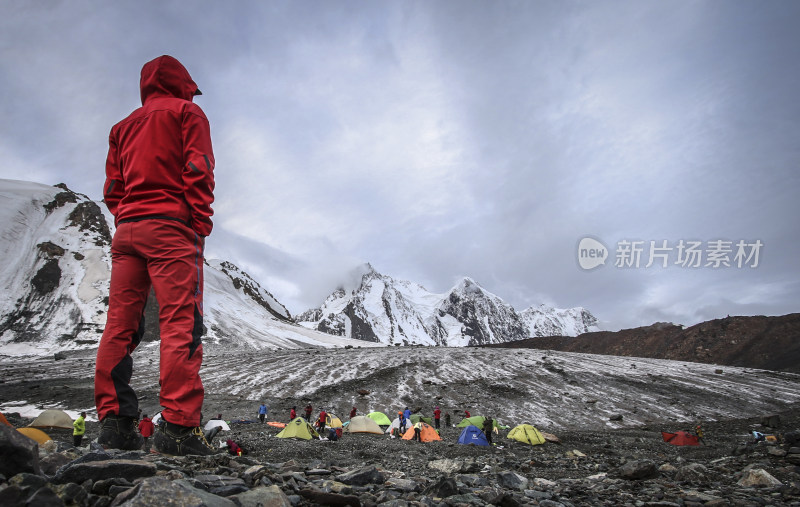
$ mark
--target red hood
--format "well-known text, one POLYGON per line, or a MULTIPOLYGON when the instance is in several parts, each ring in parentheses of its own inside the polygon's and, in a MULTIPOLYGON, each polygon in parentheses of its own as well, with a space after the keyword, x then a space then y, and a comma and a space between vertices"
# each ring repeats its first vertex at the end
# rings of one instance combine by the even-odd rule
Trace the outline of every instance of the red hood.
POLYGON ((186 100, 192 101, 194 95, 201 94, 196 84, 192 79, 185 67, 175 58, 167 55, 163 55, 148 62, 144 65, 141 72, 140 87, 141 100, 143 105, 150 97, 174 97, 186 100))

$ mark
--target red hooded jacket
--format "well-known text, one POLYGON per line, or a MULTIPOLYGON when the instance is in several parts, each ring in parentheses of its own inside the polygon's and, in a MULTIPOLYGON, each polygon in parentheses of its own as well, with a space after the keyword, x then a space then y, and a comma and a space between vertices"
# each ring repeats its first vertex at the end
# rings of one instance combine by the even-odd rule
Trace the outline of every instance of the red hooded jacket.
POLYGON ((153 435, 154 429, 154 425, 150 418, 144 417, 139 423, 138 427, 139 431, 143 437, 149 437, 153 435))
POLYGON ((201 93, 197 86, 181 63, 173 57, 165 55, 146 63, 142 69, 140 85, 142 106, 112 128, 109 138, 109 150, 106 164, 105 203, 115 218, 115 223, 157 218, 177 220, 191 227, 198 235, 209 236, 213 226, 211 221, 214 184, 214 161, 208 120, 200 107, 192 102, 193 96, 201 93))

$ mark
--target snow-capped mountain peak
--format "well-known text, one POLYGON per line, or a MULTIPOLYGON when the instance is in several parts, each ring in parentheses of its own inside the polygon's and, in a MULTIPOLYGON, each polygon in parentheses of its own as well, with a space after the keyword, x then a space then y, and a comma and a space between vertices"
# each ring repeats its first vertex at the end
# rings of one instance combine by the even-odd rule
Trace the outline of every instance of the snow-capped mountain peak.
POLYGON ((350 292, 338 290, 331 294, 320 307, 303 313, 297 319, 303 326, 334 334, 374 342, 390 344, 413 344, 459 346, 506 342, 532 337, 557 334, 574 335, 596 329, 594 316, 581 308, 560 310, 543 306, 520 314, 496 295, 486 290, 470 277, 464 277, 451 289, 443 294, 431 293, 422 286, 413 282, 394 279, 377 271, 367 263, 359 269, 363 272, 360 285, 350 292))

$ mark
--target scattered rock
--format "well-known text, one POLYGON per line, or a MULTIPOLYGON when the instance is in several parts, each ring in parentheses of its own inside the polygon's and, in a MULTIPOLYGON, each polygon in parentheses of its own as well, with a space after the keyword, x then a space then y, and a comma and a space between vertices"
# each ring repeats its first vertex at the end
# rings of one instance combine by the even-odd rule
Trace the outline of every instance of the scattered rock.
POLYGON ((53 481, 57 483, 64 483, 69 482, 82 483, 88 480, 95 481, 119 477, 124 477, 130 480, 146 477, 150 477, 156 474, 157 469, 155 464, 140 461, 125 459, 94 461, 69 465, 59 470, 53 481))
POLYGON ((385 480, 384 474, 378 470, 375 466, 369 466, 364 468, 345 473, 337 477, 337 480, 345 484, 362 486, 368 484, 382 484, 385 480))
POLYGON ((521 491, 527 488, 528 484, 528 479, 512 471, 505 471, 497 474, 498 482, 501 486, 510 489, 521 491))
POLYGON ((10 477, 18 473, 26 472, 36 474, 41 474, 39 459, 38 445, 37 442, 23 435, 10 426, 4 424, 0 424, 0 457, 0 474, 10 477))
POLYGON ((445 498, 460 494, 455 479, 449 477, 441 479, 424 490, 424 493, 435 498, 445 498))
POLYGON ((653 461, 649 460, 638 460, 625 463, 619 470, 619 474, 621 478, 632 480, 637 480, 653 478, 658 476, 658 471, 653 461))
POLYGON ((144 507, 163 504, 165 499, 170 499, 170 505, 180 507, 235 507, 236 505, 233 501, 187 485, 182 480, 172 481, 162 477, 151 477, 143 480, 139 485, 117 496, 111 504, 113 506, 125 505, 127 507, 144 507))
POLYGON ((782 483, 763 469, 753 468, 755 469, 746 470, 741 479, 736 483, 739 485, 745 487, 757 487, 778 486, 782 485, 782 483))

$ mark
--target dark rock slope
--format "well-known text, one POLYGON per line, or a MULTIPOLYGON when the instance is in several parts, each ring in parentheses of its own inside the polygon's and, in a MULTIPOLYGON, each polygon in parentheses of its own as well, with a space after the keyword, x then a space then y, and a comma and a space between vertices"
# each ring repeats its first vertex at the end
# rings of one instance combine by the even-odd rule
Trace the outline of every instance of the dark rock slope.
POLYGON ((545 337, 491 345, 497 347, 545 349, 563 351, 676 360, 787 371, 800 372, 800 313, 774 317, 760 316, 745 317, 741 316, 712 320, 686 328, 666 323, 612 332, 603 331, 582 334, 576 337, 545 337))

